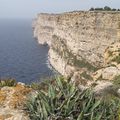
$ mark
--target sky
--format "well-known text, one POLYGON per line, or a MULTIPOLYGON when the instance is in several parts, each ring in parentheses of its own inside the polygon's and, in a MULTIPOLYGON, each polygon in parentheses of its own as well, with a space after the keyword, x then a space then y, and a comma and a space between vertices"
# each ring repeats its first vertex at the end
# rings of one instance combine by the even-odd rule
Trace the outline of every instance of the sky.
POLYGON ((120 0, 0 0, 0 18, 33 18, 35 17, 37 13, 59 13, 68 11, 81 10, 87 10, 92 7, 100 7, 109 6, 113 8, 120 8, 120 0))

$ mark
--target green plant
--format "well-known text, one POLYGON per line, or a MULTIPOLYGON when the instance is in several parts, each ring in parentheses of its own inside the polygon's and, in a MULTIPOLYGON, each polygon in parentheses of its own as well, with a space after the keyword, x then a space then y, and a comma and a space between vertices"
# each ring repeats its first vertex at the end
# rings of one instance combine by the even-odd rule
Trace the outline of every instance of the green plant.
POLYGON ((103 8, 93 8, 93 7, 88 10, 90 11, 120 11, 119 9, 113 8, 108 7, 110 6, 106 6, 103 8))
POLYGON ((117 56, 112 59, 113 62, 117 62, 119 65, 120 61, 120 55, 117 56))
POLYGON ((113 52, 112 51, 108 51, 109 56, 110 58, 113 54, 113 52))
POLYGON ((48 84, 48 91, 40 90, 36 96, 29 96, 31 97, 28 101, 26 105, 26 108, 29 114, 31 120, 117 120, 118 118, 119 103, 119 99, 110 99, 107 101, 108 100, 98 99, 96 98, 90 88, 83 91, 81 91, 73 84, 66 82, 65 82, 64 78, 62 78, 58 77, 54 83, 54 85, 50 84, 48 84))
POLYGON ((78 60, 75 56, 73 60, 73 65, 77 67, 84 68, 86 68, 90 71, 96 71, 98 68, 95 67, 84 59, 83 57, 82 60, 78 60))
POLYGON ((0 80, 0 87, 9 86, 9 87, 14 86, 15 86, 17 82, 16 81, 15 79, 7 79, 3 80, 0 80))

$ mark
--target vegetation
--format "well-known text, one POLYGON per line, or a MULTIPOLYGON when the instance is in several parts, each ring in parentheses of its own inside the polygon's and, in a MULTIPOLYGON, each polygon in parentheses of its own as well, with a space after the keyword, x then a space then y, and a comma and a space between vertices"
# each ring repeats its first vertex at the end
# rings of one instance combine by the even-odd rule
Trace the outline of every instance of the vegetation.
POLYGON ((44 79, 37 82, 34 82, 29 85, 29 87, 33 88, 32 89, 37 91, 42 89, 46 90, 44 89, 48 89, 48 84, 54 84, 54 77, 48 77, 50 78, 46 77, 41 79, 44 79), (42 81, 42 82, 41 83, 41 81, 42 81))
POLYGON ((113 52, 112 51, 108 51, 109 56, 110 58, 113 54, 113 52))
POLYGON ((111 8, 107 6, 103 7, 105 8, 92 8, 94 7, 90 8, 90 11, 120 11, 120 9, 111 8))
POLYGON ((115 62, 118 64, 120 63, 120 55, 119 55, 115 57, 110 61, 115 62))
POLYGON ((64 78, 57 77, 53 84, 48 84, 47 91, 43 89, 42 89, 38 91, 37 95, 30 96, 30 98, 27 103, 26 106, 26 108, 29 114, 31 120, 119 120, 119 114, 120 100, 117 98, 112 96, 112 97, 105 96, 107 97, 105 98, 96 98, 94 94, 91 90, 92 89, 87 89, 83 91, 80 91, 75 85, 70 83, 71 82, 65 82, 64 78))
POLYGON ((9 87, 14 86, 15 86, 17 82, 16 81, 15 79, 7 79, 3 80, 0 80, 0 87, 9 86, 9 87))
POLYGON ((96 71, 98 68, 95 67, 84 59, 83 57, 82 60, 79 60, 74 57, 73 61, 73 65, 81 68, 86 68, 91 71, 96 71))
POLYGON ((117 76, 113 79, 113 83, 118 86, 120 87, 120 75, 118 76, 117 76))

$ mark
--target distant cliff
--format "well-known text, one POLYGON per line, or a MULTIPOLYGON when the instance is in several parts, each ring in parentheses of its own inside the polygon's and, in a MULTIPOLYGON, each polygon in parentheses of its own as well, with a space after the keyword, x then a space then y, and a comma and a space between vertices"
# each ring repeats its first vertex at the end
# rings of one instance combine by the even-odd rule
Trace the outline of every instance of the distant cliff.
POLYGON ((52 66, 59 72, 63 75, 67 76, 71 76, 73 75, 75 71, 89 71, 91 73, 104 66, 105 66, 104 54, 107 48, 112 44, 120 41, 120 12, 92 12, 88 11, 88 12, 81 11, 79 12, 71 12, 60 14, 38 14, 36 19, 35 19, 33 23, 34 33, 34 37, 38 38, 38 42, 41 44, 47 44, 50 46, 49 55, 49 59, 52 66))

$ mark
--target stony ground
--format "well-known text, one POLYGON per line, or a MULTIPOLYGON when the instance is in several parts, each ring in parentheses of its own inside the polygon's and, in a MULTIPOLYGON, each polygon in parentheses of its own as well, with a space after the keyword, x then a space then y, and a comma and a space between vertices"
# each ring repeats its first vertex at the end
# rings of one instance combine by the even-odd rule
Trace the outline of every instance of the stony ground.
POLYGON ((31 89, 21 84, 18 84, 14 87, 4 87, 0 89, 0 120, 29 120, 27 113, 25 113, 24 109, 23 111, 25 101, 26 101, 27 96, 31 91, 31 89))
MULTIPOLYGON (((14 87, 6 87, 8 86, 0 88, 0 120, 30 120, 27 113, 26 112, 24 108, 25 108, 25 104, 28 97, 31 93, 34 94, 35 92, 36 91, 32 92, 34 91, 30 88, 25 86, 24 84, 19 83, 14 87)), ((110 81, 102 80, 96 81, 92 80, 94 81, 89 81, 88 80, 87 85, 83 86, 82 84, 78 84, 79 89, 83 90, 92 86, 93 90, 97 96, 105 96, 110 93, 110 94, 114 94, 115 92, 115 95, 120 96, 120 89, 118 88, 119 89, 114 89, 114 84, 110 81)))

